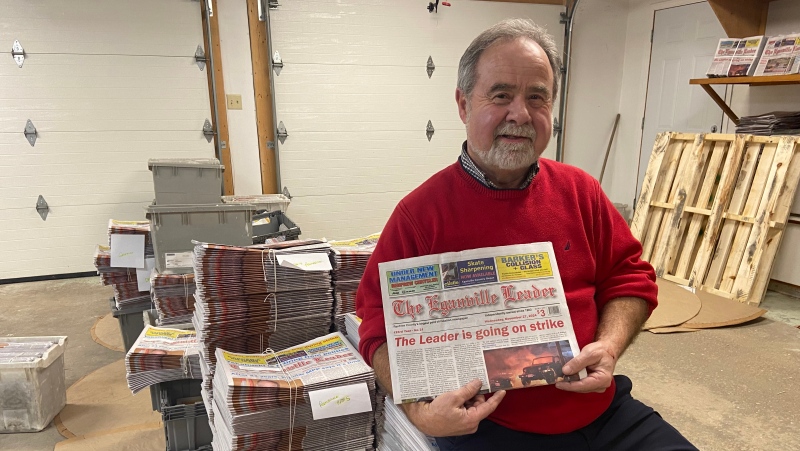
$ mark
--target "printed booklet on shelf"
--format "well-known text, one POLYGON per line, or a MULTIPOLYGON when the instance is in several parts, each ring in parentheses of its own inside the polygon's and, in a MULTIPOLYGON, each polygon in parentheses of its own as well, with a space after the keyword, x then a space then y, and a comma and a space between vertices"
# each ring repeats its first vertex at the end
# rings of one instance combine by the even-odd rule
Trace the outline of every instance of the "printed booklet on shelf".
POLYGON ((578 375, 566 377, 561 367, 580 352, 572 324, 552 244, 546 242, 469 250, 460 252, 429 255, 379 264, 380 278, 394 399, 397 404, 431 399, 441 394, 459 388, 477 377, 483 381, 482 393, 550 384, 563 380, 577 380, 586 376, 585 370, 578 375))

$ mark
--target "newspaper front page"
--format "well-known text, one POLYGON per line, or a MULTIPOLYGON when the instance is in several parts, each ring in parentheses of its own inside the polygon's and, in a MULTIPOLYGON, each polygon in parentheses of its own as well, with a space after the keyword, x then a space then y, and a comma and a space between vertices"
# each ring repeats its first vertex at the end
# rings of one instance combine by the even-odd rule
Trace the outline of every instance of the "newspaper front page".
POLYGON ((586 376, 585 371, 568 378, 563 375, 562 366, 580 352, 570 317, 552 244, 547 242, 470 250, 461 252, 430 255, 382 263, 379 267, 394 399, 397 404, 431 399, 441 394, 459 388, 477 377, 483 381, 482 393, 556 383, 560 380, 576 380, 586 376))

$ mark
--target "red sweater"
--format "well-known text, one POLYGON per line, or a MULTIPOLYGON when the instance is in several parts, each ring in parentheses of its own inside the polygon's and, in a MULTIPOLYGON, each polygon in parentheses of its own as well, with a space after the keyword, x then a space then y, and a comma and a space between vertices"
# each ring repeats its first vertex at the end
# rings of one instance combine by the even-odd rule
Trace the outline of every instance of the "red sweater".
MULTIPOLYGON (((628 226, 593 178, 579 169, 549 160, 540 160, 540 171, 528 188, 521 190, 493 190, 484 186, 467 173, 458 162, 440 171, 400 201, 384 228, 376 249, 369 262, 357 295, 357 314, 363 321, 360 326, 360 352, 370 364, 374 352, 386 339, 378 269, 378 263, 429 254, 460 251, 476 248, 550 241, 553 245, 578 343, 581 348, 594 340, 600 311, 612 299, 629 296, 643 298, 649 303, 651 313, 657 303, 654 271, 649 263, 640 260, 641 245, 632 235, 628 226)), ((563 391, 550 385, 510 391, 489 419, 508 428, 535 433, 552 434, 571 432, 589 424, 600 416, 609 406, 615 393, 614 385, 603 393, 580 394, 563 391)))

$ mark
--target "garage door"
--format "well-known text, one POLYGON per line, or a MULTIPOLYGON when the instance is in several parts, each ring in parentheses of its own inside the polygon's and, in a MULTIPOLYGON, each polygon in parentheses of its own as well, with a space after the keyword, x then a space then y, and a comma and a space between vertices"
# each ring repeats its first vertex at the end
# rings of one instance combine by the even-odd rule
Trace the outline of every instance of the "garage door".
MULTIPOLYGON (((460 0, 448 8, 440 4, 438 14, 426 11, 427 1, 360 0, 324 1, 282 0, 278 8, 270 11, 272 51, 277 51, 284 65, 274 78, 277 121, 282 122, 288 135, 279 147, 281 182, 293 196, 289 217, 297 223, 306 237, 346 238, 381 230, 397 201, 427 178, 457 159, 465 134, 454 100, 458 60, 471 41, 480 31, 507 17, 527 17, 548 28, 561 46, 564 31, 558 16, 565 8, 556 6, 460 0), (425 68, 430 56, 435 68, 430 78, 425 68), (425 131, 430 120, 434 130, 430 141, 425 131)), ((550 148, 544 156, 555 154, 550 148)))
POLYGON ((205 120, 211 118, 206 72, 199 69, 193 55, 203 40, 200 6, 193 0, 1 0, 0 5, 0 46, 9 50, 17 40, 26 53, 21 68, 7 51, 0 58, 0 245, 0 279, 93 271, 92 256, 95 244, 107 242, 106 229, 108 219, 144 219, 144 208, 153 198, 152 179, 146 163, 149 158, 214 157, 214 149, 201 132, 205 120), (29 119, 37 131, 35 145, 31 146, 23 132, 29 119), (50 208, 44 221, 36 208, 40 194, 50 208))

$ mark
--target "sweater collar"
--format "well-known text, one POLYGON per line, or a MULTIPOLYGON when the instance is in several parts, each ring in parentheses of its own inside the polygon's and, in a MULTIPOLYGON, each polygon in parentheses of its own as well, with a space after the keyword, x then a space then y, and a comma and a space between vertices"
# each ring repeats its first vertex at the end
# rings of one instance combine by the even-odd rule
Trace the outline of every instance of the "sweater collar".
POLYGON ((532 165, 525 180, 519 188, 510 188, 506 189, 497 187, 494 183, 489 180, 484 172, 480 170, 468 154, 467 149, 467 140, 462 145, 462 151, 459 160, 463 169, 472 177, 482 185, 493 190, 524 190, 528 188, 540 170, 538 161, 532 165))

